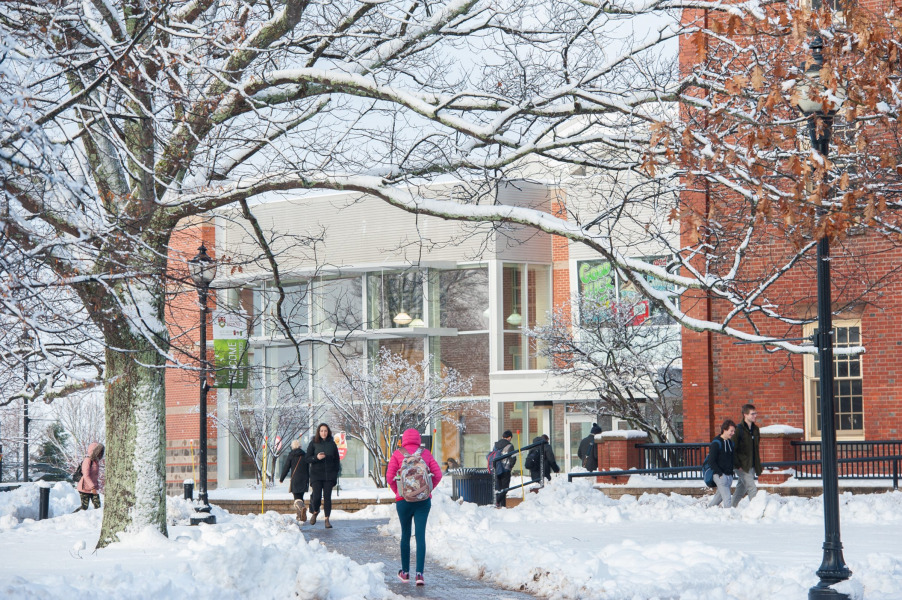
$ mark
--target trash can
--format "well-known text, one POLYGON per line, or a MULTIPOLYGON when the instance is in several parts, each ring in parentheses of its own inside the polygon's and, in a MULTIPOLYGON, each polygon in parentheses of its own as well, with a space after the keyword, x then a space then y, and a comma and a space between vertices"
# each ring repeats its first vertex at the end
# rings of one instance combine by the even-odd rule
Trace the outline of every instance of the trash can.
POLYGON ((466 502, 472 502, 481 506, 494 504, 493 476, 488 469, 480 468, 461 468, 448 471, 452 478, 452 500, 461 499, 466 502))

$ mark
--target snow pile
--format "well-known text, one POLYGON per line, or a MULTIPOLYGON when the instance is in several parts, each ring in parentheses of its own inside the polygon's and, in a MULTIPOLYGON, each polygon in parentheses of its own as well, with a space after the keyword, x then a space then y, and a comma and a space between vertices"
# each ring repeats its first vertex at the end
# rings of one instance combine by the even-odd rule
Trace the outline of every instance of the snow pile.
MULTIPOLYGON (((0 597, 39 598, 107 597, 138 600, 181 597, 219 599, 260 598, 314 600, 353 600, 395 598, 385 584, 382 564, 360 565, 343 556, 330 552, 316 540, 306 541, 292 516, 269 512, 263 515, 237 516, 214 509, 218 522, 216 526, 169 526, 169 538, 150 528, 122 535, 120 542, 94 552, 101 524, 102 509, 65 515, 77 506, 77 494, 60 496, 61 517, 36 522, 27 517, 35 501, 24 486, 14 499, 9 493, 0 494, 0 565, 0 597)), ((194 504, 179 498, 168 498, 167 517, 170 523, 186 523, 194 504)))
MULTIPOLYGON (((436 561, 475 577, 484 577, 516 590, 521 587, 548 598, 580 599, 721 598, 736 600, 767 598, 803 598, 817 581, 814 572, 820 563, 823 528, 822 500, 778 496, 760 492, 753 502, 744 501, 738 510, 705 509, 707 498, 655 495, 627 496, 615 501, 594 490, 589 481, 557 478, 538 494, 526 494, 526 501, 516 508, 502 511, 470 504, 457 504, 444 495, 435 494, 427 531, 427 561, 436 561)), ((844 588, 862 599, 902 599, 902 550, 894 533, 902 522, 902 492, 861 496, 843 495, 840 502, 847 561, 855 576, 844 588)), ((400 527, 395 516, 384 529, 399 538, 400 527)))
MULTIPOLYGON (((39 513, 39 485, 27 484, 8 492, 0 492, 0 531, 14 527, 20 522, 27 519, 37 520, 39 513)), ((51 488, 49 500, 49 517, 55 517, 70 513, 80 506, 80 499, 78 493, 72 485, 66 482, 57 482, 51 488)))

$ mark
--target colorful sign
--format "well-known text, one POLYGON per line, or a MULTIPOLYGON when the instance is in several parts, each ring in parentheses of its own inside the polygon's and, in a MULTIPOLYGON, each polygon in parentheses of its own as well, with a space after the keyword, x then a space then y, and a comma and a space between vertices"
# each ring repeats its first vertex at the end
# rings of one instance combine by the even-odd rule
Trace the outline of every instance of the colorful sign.
POLYGON ((249 366, 247 331, 247 316, 241 313, 222 311, 213 311, 214 378, 213 388, 246 389, 248 380, 249 366))
POLYGON ((342 431, 334 433, 334 440, 337 446, 340 460, 344 459, 347 453, 348 448, 347 443, 346 433, 342 431))

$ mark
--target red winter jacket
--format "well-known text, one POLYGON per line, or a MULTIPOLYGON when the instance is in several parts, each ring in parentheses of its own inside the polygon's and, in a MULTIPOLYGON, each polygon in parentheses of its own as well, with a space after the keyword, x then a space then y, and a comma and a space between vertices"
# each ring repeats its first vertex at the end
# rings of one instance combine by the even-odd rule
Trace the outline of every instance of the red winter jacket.
MULTIPOLYGON (((396 450, 392 455, 387 467, 386 474, 386 478, 389 485, 396 497, 396 502, 403 499, 398 493, 395 477, 399 469, 404 458, 404 454, 400 450, 396 450)), ((402 435, 401 446, 411 454, 415 453, 420 448, 421 442, 421 437, 418 431, 412 428, 404 431, 402 435)), ((441 468, 430 452, 424 448, 421 454, 432 474, 432 484, 434 488, 438 485, 442 477, 441 468)))

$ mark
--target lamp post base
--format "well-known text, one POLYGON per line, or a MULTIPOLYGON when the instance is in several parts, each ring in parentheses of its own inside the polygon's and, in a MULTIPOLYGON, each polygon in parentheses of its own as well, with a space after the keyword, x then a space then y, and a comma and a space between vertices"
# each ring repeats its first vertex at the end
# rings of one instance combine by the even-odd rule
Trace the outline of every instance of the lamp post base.
POLYGON ((215 515, 211 514, 211 507, 207 505, 197 508, 195 513, 190 518, 190 526, 196 526, 202 523, 210 525, 216 524, 216 520, 215 515))
POLYGON ((831 587, 830 586, 840 581, 829 582, 822 580, 815 586, 810 588, 808 598, 810 600, 850 600, 850 596, 846 594, 839 592, 831 587))

